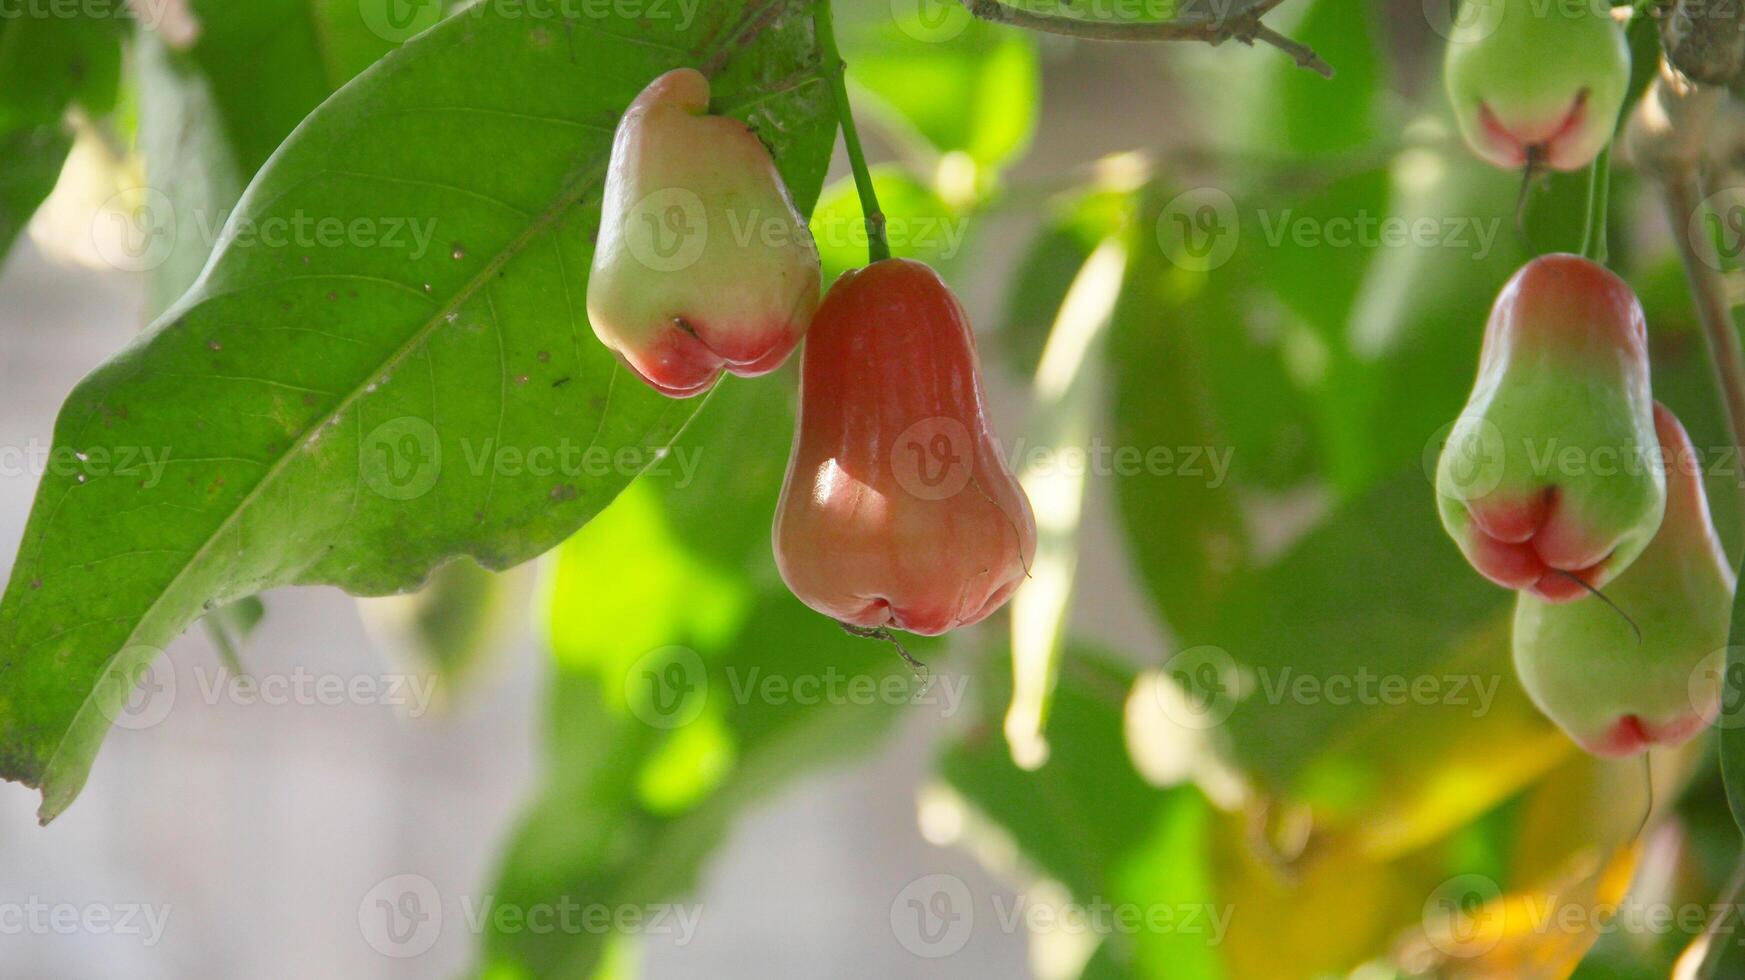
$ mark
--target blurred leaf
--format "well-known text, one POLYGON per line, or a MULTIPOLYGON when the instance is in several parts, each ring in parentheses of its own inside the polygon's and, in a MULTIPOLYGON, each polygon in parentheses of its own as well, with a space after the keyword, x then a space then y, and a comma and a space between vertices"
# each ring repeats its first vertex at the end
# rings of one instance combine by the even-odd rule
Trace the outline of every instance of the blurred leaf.
MULTIPOLYGON (((947 750, 938 769, 956 793, 1013 840, 1035 872, 1062 883, 1079 903, 1102 902, 1170 916, 1160 928, 1141 927, 1107 931, 1085 977, 1142 976, 1186 980, 1222 977, 1218 923, 1227 922, 1228 906, 1219 904, 1211 889, 1207 857, 1210 808, 1195 789, 1158 790, 1145 784, 1129 765, 1124 747, 1122 705, 1133 678, 1132 671, 1099 654, 1076 647, 1066 655, 1055 701, 1050 761, 1038 771, 1018 769, 995 734, 999 720, 992 713, 947 750)), ((993 662, 985 675, 984 709, 997 709, 1010 685, 993 662)), ((1019 882, 1025 896, 1038 891, 1038 882, 1019 882)))
POLYGON ((1292 313, 1313 329, 1320 341, 1331 349, 1339 345, 1371 257, 1390 251, 1383 241, 1384 227, 1401 227, 1387 208, 1387 174, 1379 168, 1341 177, 1306 193, 1294 192, 1288 184, 1249 198, 1288 201, 1285 205, 1256 207, 1252 220, 1243 221, 1241 248, 1253 251, 1266 283, 1292 313))
POLYGON ((1032 384, 1032 415, 1022 440, 1017 476, 1035 511, 1038 541, 1026 584, 1012 597, 1010 621, 1014 690, 1004 727, 1014 759, 1031 769, 1047 757, 1046 730, 1076 583, 1083 498, 1093 466, 1091 447, 1102 440, 1103 352, 1105 328, 1120 290, 1126 259, 1124 248, 1113 238, 1097 247, 1075 278, 1062 303, 1032 384))
POLYGON ((115 105, 119 76, 123 19, 91 16, 77 10, 58 10, 32 4, 0 17, 0 260, 4 258, 20 231, 52 188, 73 142, 62 120, 69 106, 77 104, 93 117, 107 113, 115 105))
POLYGON ((1140 467, 1117 478, 1116 489, 1132 552, 1167 625, 1183 632, 1203 625, 1230 579, 1254 558, 1239 495, 1250 488, 1281 489, 1301 481, 1311 458, 1305 401, 1288 374, 1281 340, 1260 309, 1265 291, 1257 270, 1241 251, 1226 254, 1220 265, 1218 245, 1234 226, 1184 227, 1173 218, 1196 213, 1156 188, 1148 194, 1131 240, 1130 269, 1112 323, 1109 351, 1114 389, 1115 447, 1140 458, 1140 467), (1204 232, 1211 250, 1200 253, 1188 239, 1204 232))
POLYGON ((1133 195, 1121 190, 1093 190, 1052 205, 1043 224, 1025 250, 1009 280, 1003 311, 994 337, 996 348, 1016 373, 1027 376, 1034 373, 1066 293, 1099 242, 1117 234, 1132 219, 1133 195))
POLYGON ((11 131, 0 136, 0 259, 4 255, 37 208, 53 188, 72 144, 72 137, 56 124, 45 124, 11 131))
POLYGON ((717 92, 742 99, 802 209, 809 210, 825 171, 835 120, 813 68, 818 53, 800 0, 764 4, 715 3, 691 21, 622 18, 559 38, 552 26, 493 9, 432 28, 327 101, 272 158, 244 195, 225 242, 195 286, 138 341, 84 380, 62 408, 55 447, 109 460, 126 449, 157 451, 169 475, 155 484, 136 470, 64 466, 44 476, 0 612, 0 774, 44 788, 43 818, 52 818, 76 797, 115 712, 143 667, 210 602, 231 601, 282 584, 332 584, 361 595, 403 591, 458 554, 503 569, 545 552, 597 513, 681 431, 699 403, 668 400, 635 381, 583 328, 582 301, 615 119, 646 80, 683 63, 710 67, 717 92))
POLYGON ((926 143, 937 155, 961 151, 982 168, 999 168, 1027 149, 1035 129, 1041 85, 1035 42, 1026 32, 1004 29, 973 19, 957 0, 911 0, 862 7, 841 24, 841 41, 850 81, 876 99, 866 105, 882 123, 926 143))
POLYGON ((396 46, 366 24, 366 9, 382 0, 194 0, 194 9, 202 30, 186 57, 198 67, 216 103, 243 179, 255 173, 295 126, 332 93, 396 46))
MULTIPOLYGON (((946 275, 962 254, 970 220, 942 200, 938 194, 900 165, 881 165, 871 169, 881 211, 887 216, 886 238, 894 256, 926 262, 946 275)), ((809 226, 820 255, 826 287, 847 270, 867 265, 868 243, 864 216, 852 176, 845 177, 828 186, 820 197, 809 226)))
MULTIPOLYGON (((728 381, 673 451, 697 462, 694 469, 638 482, 605 513, 558 550, 544 603, 554 663, 545 787, 513 840, 493 893, 501 906, 525 908, 568 902, 617 910, 679 901, 742 808, 813 767, 870 750, 914 694, 915 680, 887 645, 855 639, 793 598, 775 577, 767 538, 792 422, 788 391, 779 383, 728 381), (823 697, 804 696, 807 684, 829 685, 823 697), (873 698, 845 693, 876 689, 873 698)), ((609 937, 584 931, 568 934, 505 929, 486 934, 483 972, 493 977, 586 977, 598 962, 609 937)))
POLYGON ((265 616, 265 605, 257 596, 248 598, 223 606, 209 613, 202 619, 208 634, 216 646, 220 658, 233 675, 240 677, 246 674, 240 655, 243 645, 265 616))
POLYGON ((1206 127, 1234 152, 1301 165, 1301 159, 1373 151, 1376 141, 1385 138, 1381 103, 1386 66, 1379 28, 1382 7, 1348 0, 1299 0, 1279 7, 1266 21, 1272 28, 1310 47, 1336 70, 1329 80, 1297 66, 1292 60, 1262 46, 1246 52, 1223 47, 1193 50, 1185 61, 1194 71, 1181 79, 1196 92, 1206 127))
POLYGON ((519 568, 505 573, 493 573, 463 557, 437 568, 417 592, 359 601, 359 611, 372 638, 402 673, 431 678, 438 707, 451 704, 500 649, 520 609, 515 601, 524 591, 519 568))

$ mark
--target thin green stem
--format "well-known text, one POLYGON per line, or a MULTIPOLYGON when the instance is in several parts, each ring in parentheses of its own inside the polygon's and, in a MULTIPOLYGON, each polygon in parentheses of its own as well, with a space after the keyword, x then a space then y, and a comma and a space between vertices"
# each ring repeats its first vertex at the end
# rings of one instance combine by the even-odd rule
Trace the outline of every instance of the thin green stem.
POLYGON ((885 230, 886 219, 878 203, 872 180, 852 112, 845 82, 845 63, 839 52, 834 32, 830 0, 817 0, 814 13, 815 29, 824 60, 823 69, 832 89, 845 145, 862 207, 868 239, 869 264, 891 258, 885 230))
POLYGON ((1611 150, 1609 145, 1595 159, 1590 169, 1586 220, 1581 255, 1603 266, 1607 260, 1607 213, 1609 201, 1609 159, 1611 150))

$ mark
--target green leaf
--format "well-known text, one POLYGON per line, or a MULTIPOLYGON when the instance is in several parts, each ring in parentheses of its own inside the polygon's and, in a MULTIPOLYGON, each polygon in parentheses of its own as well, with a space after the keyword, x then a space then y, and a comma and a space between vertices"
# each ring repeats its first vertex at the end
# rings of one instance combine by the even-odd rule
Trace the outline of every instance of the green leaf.
POLYGON ((366 25, 362 5, 354 0, 257 0, 248 4, 197 0, 194 7, 201 31, 189 51, 172 51, 154 31, 142 31, 136 42, 134 62, 141 89, 140 147, 146 163, 146 183, 158 197, 142 216, 152 224, 141 231, 173 243, 167 254, 147 254, 161 264, 149 270, 149 306, 155 313, 164 310, 192 285, 217 243, 216 234, 234 208, 250 178, 297 125, 328 96, 395 46, 366 25))
POLYGON ((56 125, 40 125, 13 131, 0 136, 0 257, 4 256, 42 202, 52 189, 72 144, 71 136, 56 125))
POLYGON ((1378 484, 1313 530, 1276 564, 1241 576, 1217 605, 1211 623, 1187 632, 1169 671, 1207 709, 1206 721, 1228 735, 1231 750, 1260 785, 1281 798, 1311 804, 1327 826, 1356 823, 1376 853, 1394 853, 1432 839, 1513 792, 1568 754, 1569 743, 1536 713, 1514 677, 1508 642, 1508 594, 1473 572, 1439 525, 1427 476, 1416 470, 1378 484))
MULTIPOLYGON (((1134 680, 1132 671, 1100 653, 1078 648, 1068 650, 1056 696, 1049 763, 1034 772, 1016 767, 995 736, 998 720, 990 716, 948 749, 938 768, 953 790, 1015 843, 1036 872, 1064 884, 1076 900, 1155 910, 1216 909, 1209 856, 1211 808, 1196 788, 1160 790, 1146 784, 1128 762, 1122 707, 1134 680)), ((1185 926, 1181 929, 1116 930, 1105 936, 1084 977, 1141 976, 1188 980, 1224 976, 1213 937, 1185 926)), ((997 707, 1010 685, 996 660, 982 676, 984 707, 997 707)), ((1045 937, 1032 936, 1033 946, 1045 937)))
POLYGON ((78 102, 93 117, 107 113, 115 103, 119 75, 121 31, 118 20, 49 10, 28 4, 20 15, 0 17, 0 260, 50 191, 72 146, 71 134, 61 124, 68 106, 78 102))
MULTIPOLYGON (((515 835, 492 895, 506 908, 581 906, 632 909, 680 901, 738 813, 750 803, 818 765, 870 750, 914 695, 917 684, 888 645, 854 638, 796 601, 776 578, 768 537, 793 419, 785 386, 731 379, 674 449, 675 465, 665 476, 642 480, 560 550, 551 568, 544 614, 556 672, 551 694, 545 787, 515 835)), ((505 928, 486 933, 482 975, 526 977, 587 977, 604 954, 610 935, 583 931, 546 934, 505 928)))
POLYGON ((1014 690, 1004 726, 1014 759, 1027 766, 1040 765, 1049 752, 1046 734, 1077 583, 1083 503, 1092 469, 1091 450, 1108 438, 1101 414, 1105 399, 1104 356, 1106 329, 1122 285, 1127 253, 1116 238, 1100 245, 1082 267, 1063 300, 1032 384, 1032 415, 1023 435, 1024 456, 1017 463, 1017 476, 1037 515, 1038 540, 1027 583, 1011 598, 1010 633, 1014 690), (1082 465, 1074 456, 1084 452, 1082 465))
POLYGON ((742 106, 771 147, 797 201, 808 209, 822 180, 835 123, 801 0, 713 4, 694 21, 594 19, 557 22, 478 9, 423 34, 336 94, 300 128, 250 186, 213 261, 194 288, 139 341, 78 385, 57 420, 56 450, 72 460, 44 477, 0 611, 0 774, 44 789, 43 818, 61 813, 78 792, 116 708, 143 667, 203 609, 283 584, 335 584, 357 594, 388 594, 418 585, 435 565, 462 554, 500 570, 546 551, 598 512, 682 429, 698 402, 665 400, 628 375, 590 335, 582 307, 607 156, 617 116, 650 78, 683 63, 711 72, 721 104, 742 106))
POLYGON ((1034 41, 1026 32, 1004 29, 973 19, 957 0, 911 0, 905 3, 866 5, 853 20, 844 22, 841 40, 850 81, 877 100, 868 105, 885 125, 940 154, 962 152, 981 167, 998 169, 1026 151, 1035 130, 1041 87, 1041 71, 1034 41))
MULTIPOLYGON (((1139 452, 1143 464, 1114 483, 1131 548, 1165 622, 1180 632, 1200 626, 1232 577, 1253 562, 1253 546, 1238 499, 1238 487, 1285 488, 1299 483, 1312 459, 1307 400, 1291 377, 1279 330, 1250 324, 1263 319, 1254 306, 1265 290, 1248 252, 1207 251, 1199 263, 1186 238, 1206 231, 1176 221, 1199 213, 1197 191, 1178 196, 1154 187, 1146 196, 1132 241, 1129 273, 1112 324, 1109 350, 1114 388, 1115 446, 1139 452)), ((1212 229, 1213 243, 1230 229, 1234 223, 1212 229)))
POLYGON ((246 673, 241 660, 242 646, 264 618, 266 609, 259 597, 249 597, 209 612, 202 621, 226 668, 239 677, 246 673))

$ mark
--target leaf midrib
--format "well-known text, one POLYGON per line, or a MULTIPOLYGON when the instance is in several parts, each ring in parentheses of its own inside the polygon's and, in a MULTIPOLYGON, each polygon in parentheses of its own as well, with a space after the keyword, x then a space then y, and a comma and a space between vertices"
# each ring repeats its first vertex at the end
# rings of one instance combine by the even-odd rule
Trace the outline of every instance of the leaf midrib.
MULTIPOLYGON (((549 229, 562 214, 585 201, 591 192, 599 192, 606 165, 598 164, 573 179, 521 234, 500 250, 397 349, 370 371, 328 411, 319 416, 294 439, 223 520, 199 546, 137 620, 124 642, 105 659, 99 678, 107 676, 120 652, 137 644, 141 630, 150 623, 191 572, 200 567, 213 546, 225 536, 262 493, 301 456, 306 439, 330 424, 368 392, 372 381, 397 367, 426 343, 433 332, 464 304, 474 298, 504 266, 521 254, 542 233, 549 229)), ((42 782, 46 788, 67 745, 70 734, 80 729, 102 680, 87 693, 70 723, 63 729, 42 769, 42 782)))

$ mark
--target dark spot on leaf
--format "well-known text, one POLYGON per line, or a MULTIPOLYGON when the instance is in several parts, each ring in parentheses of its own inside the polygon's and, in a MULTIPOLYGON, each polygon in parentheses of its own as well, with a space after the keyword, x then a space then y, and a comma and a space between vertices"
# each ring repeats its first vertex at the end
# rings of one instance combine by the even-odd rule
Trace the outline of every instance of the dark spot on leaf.
POLYGON ((574 486, 566 483, 558 485, 551 490, 550 495, 551 499, 555 501, 567 501, 575 499, 578 495, 574 486))
POLYGON ((536 353, 537 360, 541 363, 547 363, 550 359, 550 355, 548 351, 541 350, 536 353))
POLYGON ((555 380, 552 384, 553 389, 560 388, 568 384, 572 379, 567 376, 555 380))
POLYGON ((30 583, 30 588, 33 590, 37 590, 41 588, 43 583, 41 578, 35 578, 30 583))

